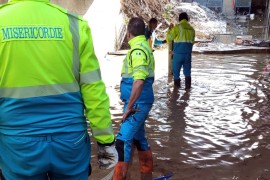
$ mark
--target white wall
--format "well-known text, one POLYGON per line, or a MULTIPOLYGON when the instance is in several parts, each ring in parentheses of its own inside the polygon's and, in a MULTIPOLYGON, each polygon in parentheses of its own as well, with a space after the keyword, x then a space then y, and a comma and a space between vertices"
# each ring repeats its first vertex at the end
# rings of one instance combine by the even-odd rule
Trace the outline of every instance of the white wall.
POLYGON ((115 49, 115 45, 116 35, 118 34, 120 26, 123 24, 123 18, 121 14, 120 13, 120 0, 95 0, 84 16, 85 19, 88 20, 89 24, 91 28, 94 44, 95 51, 98 57, 98 58, 102 58, 106 55, 108 51, 114 51, 115 49))

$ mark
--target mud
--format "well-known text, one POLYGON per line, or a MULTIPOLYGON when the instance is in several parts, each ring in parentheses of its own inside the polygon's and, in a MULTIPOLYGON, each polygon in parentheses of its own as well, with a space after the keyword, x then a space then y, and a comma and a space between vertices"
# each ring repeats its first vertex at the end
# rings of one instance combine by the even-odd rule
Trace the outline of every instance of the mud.
MULTIPOLYGON (((184 86, 179 89, 174 89, 171 80, 167 75, 167 67, 166 50, 155 52, 156 63, 155 102, 146 125, 148 137, 154 156, 154 177, 158 177, 170 172, 174 173, 173 179, 177 180, 188 179, 270 179, 270 166, 268 158, 270 157, 270 136, 269 87, 264 84, 261 77, 261 73, 269 57, 267 54, 257 55, 253 54, 239 55, 193 55, 192 86, 191 91, 185 91, 184 86)), ((122 114, 122 104, 119 98, 119 87, 121 63, 124 57, 109 56, 105 59, 101 60, 102 74, 107 86, 107 90, 111 99, 111 110, 115 132, 118 133, 122 114)), ((111 171, 99 170, 96 164, 95 147, 93 145, 93 175, 91 179, 100 179, 111 171)), ((138 160, 135 152, 134 161, 130 171, 132 179, 139 179, 138 160)))

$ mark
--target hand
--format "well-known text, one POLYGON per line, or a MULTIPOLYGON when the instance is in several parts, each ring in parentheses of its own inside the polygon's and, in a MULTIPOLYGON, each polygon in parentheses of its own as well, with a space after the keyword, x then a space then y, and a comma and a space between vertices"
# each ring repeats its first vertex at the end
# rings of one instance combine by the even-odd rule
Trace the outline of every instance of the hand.
POLYGON ((172 29, 174 26, 174 24, 172 23, 169 25, 169 29, 172 29))
POLYGON ((98 145, 98 159, 99 167, 102 169, 109 169, 115 166, 118 161, 118 154, 115 148, 115 147, 114 143, 113 145, 107 146, 102 145, 98 145))
POLYGON ((131 108, 127 108, 126 112, 123 114, 122 121, 124 122, 128 116, 129 116, 136 113, 136 112, 141 111, 139 109, 131 108))

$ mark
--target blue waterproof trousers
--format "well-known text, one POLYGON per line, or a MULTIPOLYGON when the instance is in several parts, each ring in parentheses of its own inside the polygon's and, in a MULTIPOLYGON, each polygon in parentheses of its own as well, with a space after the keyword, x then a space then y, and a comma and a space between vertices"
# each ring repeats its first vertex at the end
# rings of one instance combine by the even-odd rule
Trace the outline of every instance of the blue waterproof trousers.
POLYGON ((7 136, 0 133, 0 167, 2 168, 2 172, 6 180, 47 180, 49 175, 51 180, 65 179, 66 180, 87 180, 89 175, 90 155, 90 140, 87 131, 83 131, 79 132, 74 132, 57 134, 34 136, 7 136))
POLYGON ((178 54, 174 53, 173 58, 172 64, 172 68, 174 79, 175 80, 179 80, 180 78, 180 73, 182 66, 183 68, 183 73, 185 77, 190 77, 191 75, 191 61, 192 63, 191 55, 190 53, 178 54))
MULTIPOLYGON (((146 151, 150 149, 150 148, 145 135, 145 128, 144 130, 145 123, 152 106, 152 104, 135 104, 133 108, 141 110, 139 111, 134 114, 129 116, 122 124, 116 140, 116 148, 118 152, 119 160, 119 161, 128 162, 131 160, 131 156, 132 144, 136 146, 139 151, 146 151)), ((127 103, 124 106, 124 112, 126 112, 127 103)))

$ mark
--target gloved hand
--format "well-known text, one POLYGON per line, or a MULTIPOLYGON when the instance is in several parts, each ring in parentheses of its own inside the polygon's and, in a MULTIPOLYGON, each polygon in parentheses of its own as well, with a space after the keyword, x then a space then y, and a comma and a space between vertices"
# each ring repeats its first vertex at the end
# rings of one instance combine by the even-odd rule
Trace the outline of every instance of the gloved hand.
POLYGON ((114 144, 109 146, 98 144, 98 159, 99 167, 102 169, 109 169, 115 166, 118 161, 118 154, 114 144))

